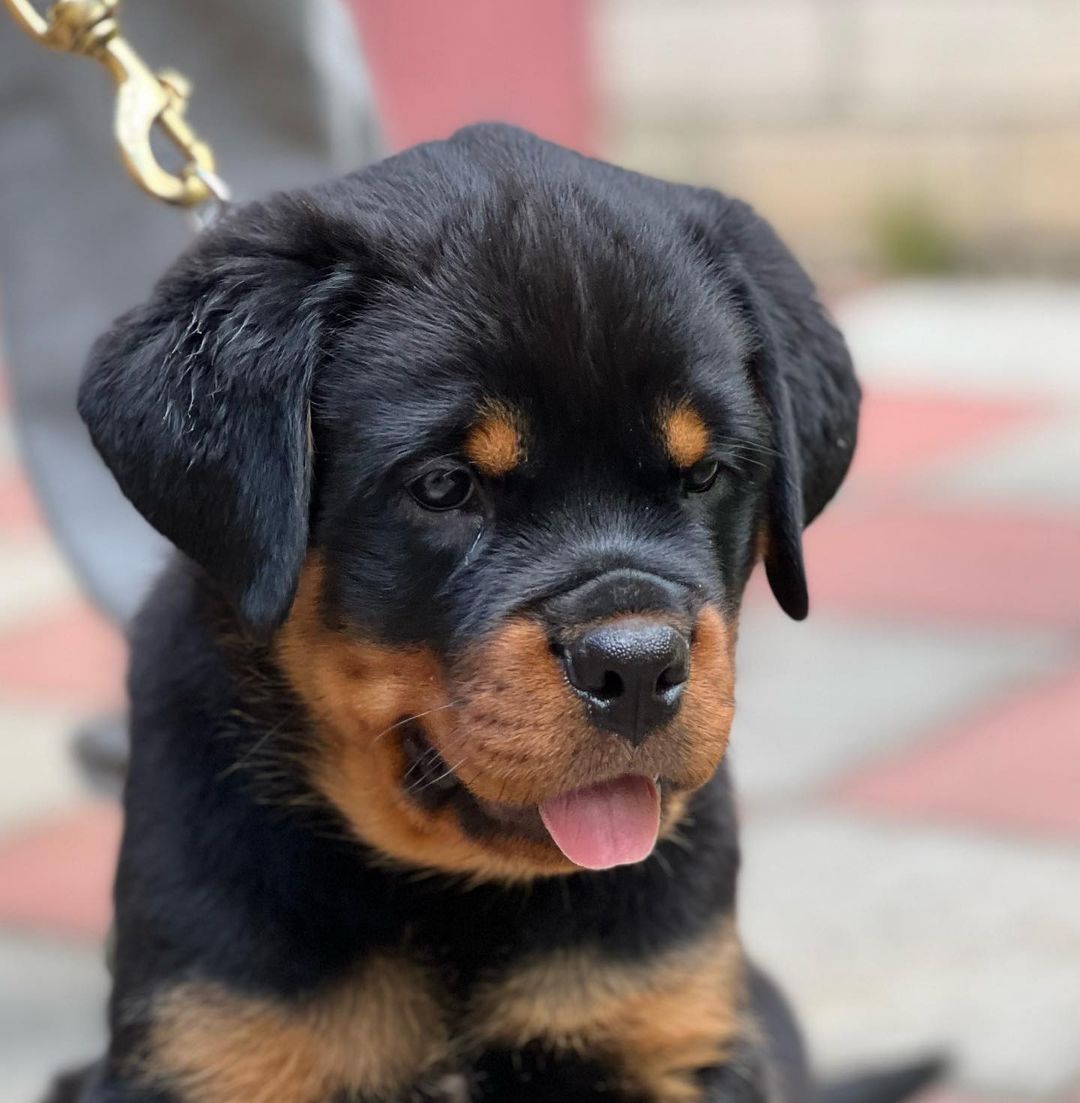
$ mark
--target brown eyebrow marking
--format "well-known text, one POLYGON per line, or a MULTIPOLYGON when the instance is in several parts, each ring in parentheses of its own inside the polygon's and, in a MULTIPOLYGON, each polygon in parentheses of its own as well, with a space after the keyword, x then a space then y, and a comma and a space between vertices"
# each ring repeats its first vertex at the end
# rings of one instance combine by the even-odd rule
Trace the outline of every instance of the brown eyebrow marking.
POLYGON ((465 441, 464 451, 469 460, 484 474, 495 477, 506 475, 518 465, 524 453, 523 444, 514 413, 503 405, 488 405, 482 409, 480 418, 470 429, 465 441))
POLYGON ((684 403, 669 411, 664 418, 662 424, 665 445, 669 456, 676 466, 682 469, 689 468, 706 457, 709 444, 709 432, 701 416, 688 405, 684 403))

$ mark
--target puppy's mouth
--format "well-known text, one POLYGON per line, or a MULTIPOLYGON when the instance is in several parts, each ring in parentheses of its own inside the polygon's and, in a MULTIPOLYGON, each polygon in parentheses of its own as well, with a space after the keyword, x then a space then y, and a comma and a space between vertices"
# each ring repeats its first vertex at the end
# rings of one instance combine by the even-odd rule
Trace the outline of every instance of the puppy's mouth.
POLYGON ((481 798, 470 792, 426 737, 418 722, 403 725, 401 743, 406 765, 401 786, 406 797, 424 810, 454 809, 466 831, 480 838, 494 831, 514 834, 534 842, 556 847, 568 861, 583 869, 598 870, 639 862, 651 853, 658 837, 665 787, 659 778, 624 775, 581 788, 567 790, 536 805, 513 805, 481 798))

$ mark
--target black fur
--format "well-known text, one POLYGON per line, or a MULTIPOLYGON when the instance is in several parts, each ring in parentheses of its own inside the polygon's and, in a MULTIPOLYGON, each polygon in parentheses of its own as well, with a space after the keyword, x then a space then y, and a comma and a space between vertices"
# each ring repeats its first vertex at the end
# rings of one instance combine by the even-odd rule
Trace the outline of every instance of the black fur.
MULTIPOLYGON (((646 570, 733 615, 765 528, 769 582, 792 617, 807 613, 800 533, 838 488, 854 447, 858 394, 846 349, 797 263, 752 209, 715 192, 662 183, 580 157, 511 128, 483 126, 411 151, 324 187, 244 207, 202 237, 160 282, 148 303, 123 317, 95 346, 78 404, 97 445, 128 497, 184 554, 149 600, 133 632, 131 680, 133 747, 116 896, 118 949, 110 1054, 92 1102, 149 1099, 124 1093, 123 1062, 145 1042, 128 1002, 192 974, 217 980, 238 991, 289 997, 309 991, 379 947, 419 946, 455 998, 465 999, 478 977, 544 950, 588 944, 617 959, 642 960, 690 939, 733 908, 739 853, 725 770, 697 792, 683 833, 639 865, 509 887, 399 872, 345 836, 334 811, 315 802, 300 771, 259 772, 269 755, 279 766, 304 745, 308 720, 279 677, 269 640, 288 612, 306 552, 319 548, 327 565, 327 616, 385 644, 424 643, 449 660, 511 615, 557 616, 559 594, 607 569, 646 570), (479 402, 493 398, 526 412, 526 464, 456 517, 422 514, 402 488, 430 459, 453 451, 479 402), (684 495, 655 435, 655 410, 688 399, 704 414, 725 473, 710 494, 684 495)), ((471 1069, 481 1100, 592 1099, 605 1072, 543 1054, 490 1052, 471 1069)), ((714 1099, 729 1098, 738 1070, 702 1070, 714 1099)))

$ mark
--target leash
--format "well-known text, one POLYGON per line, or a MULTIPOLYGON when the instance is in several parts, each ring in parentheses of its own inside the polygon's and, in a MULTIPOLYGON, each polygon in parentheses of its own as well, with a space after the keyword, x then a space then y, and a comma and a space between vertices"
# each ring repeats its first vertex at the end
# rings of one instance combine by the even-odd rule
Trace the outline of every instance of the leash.
POLYGON ((192 90, 190 82, 172 69, 153 73, 121 33, 117 13, 119 0, 57 0, 42 17, 29 0, 2 0, 18 26, 39 43, 56 51, 87 56, 101 63, 115 81, 117 92, 113 129, 121 160, 130 176, 143 191, 154 198, 189 211, 198 230, 214 221, 230 201, 229 189, 215 171, 215 160, 209 145, 200 140, 184 116, 192 90), (155 128, 176 148, 182 162, 177 171, 169 171, 160 162, 151 145, 155 128))
MULTIPOLYGON (((188 210, 196 231, 206 228, 225 210, 231 197, 228 187, 216 173, 214 157, 208 144, 200 140, 184 116, 192 89, 190 82, 172 69, 154 73, 121 33, 117 16, 118 0, 57 0, 42 17, 29 0, 1 0, 18 26, 42 45, 60 52, 87 56, 102 64, 117 84, 113 131, 122 163, 135 183, 148 195, 167 204, 188 210), (178 151, 181 163, 175 172, 163 167, 151 146, 155 129, 178 151)), ((109 972, 114 973, 115 921, 107 935, 105 955, 109 972)))

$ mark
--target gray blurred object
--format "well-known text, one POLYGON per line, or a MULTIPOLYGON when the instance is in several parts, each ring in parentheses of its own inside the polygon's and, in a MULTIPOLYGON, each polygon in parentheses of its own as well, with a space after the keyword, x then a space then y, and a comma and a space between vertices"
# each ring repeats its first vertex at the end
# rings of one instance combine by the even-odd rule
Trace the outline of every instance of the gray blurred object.
MULTIPOLYGON (((7 368, 13 384, 15 423, 23 457, 52 530, 88 593, 108 614, 123 622, 130 617, 163 559, 165 545, 125 501, 93 450, 73 408, 77 383, 89 344, 115 316, 145 298, 150 285, 192 237, 188 215, 142 195, 122 169, 112 138, 113 86, 100 67, 88 59, 52 53, 21 33, 0 7, 0 293, 7 368)), ((216 153, 218 171, 239 200, 310 182, 362 165, 381 153, 372 103, 353 20, 337 0, 131 0, 120 9, 124 33, 152 68, 175 67, 195 84, 188 119, 216 153)))

